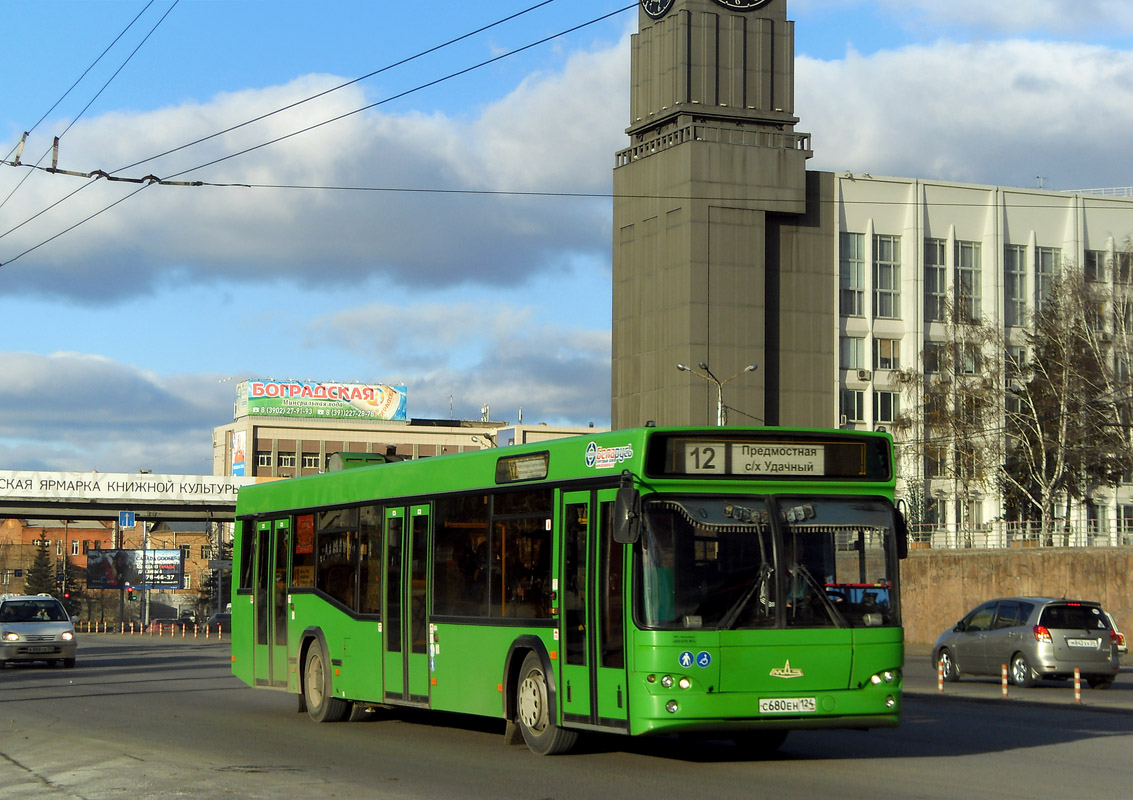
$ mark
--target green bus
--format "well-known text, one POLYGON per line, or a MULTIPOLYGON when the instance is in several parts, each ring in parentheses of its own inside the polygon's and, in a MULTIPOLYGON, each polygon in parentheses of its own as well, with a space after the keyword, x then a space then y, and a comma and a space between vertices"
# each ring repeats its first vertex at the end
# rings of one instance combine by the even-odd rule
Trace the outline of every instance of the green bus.
POLYGON ((898 564, 907 549, 904 521, 895 507, 892 439, 883 433, 774 428, 673 428, 647 427, 352 469, 243 487, 237 501, 231 639, 233 673, 248 685, 290 692, 316 722, 342 721, 356 708, 402 706, 502 718, 506 739, 542 754, 566 752, 584 731, 639 735, 685 733, 732 739, 755 754, 776 750, 791 729, 883 727, 898 725, 903 656, 898 564))

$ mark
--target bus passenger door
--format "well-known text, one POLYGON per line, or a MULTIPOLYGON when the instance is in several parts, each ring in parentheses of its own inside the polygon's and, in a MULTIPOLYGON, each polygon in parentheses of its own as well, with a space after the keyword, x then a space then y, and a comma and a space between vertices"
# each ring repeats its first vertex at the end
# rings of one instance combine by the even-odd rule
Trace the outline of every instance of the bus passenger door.
POLYGON ((254 606, 255 644, 253 653, 255 685, 286 687, 288 663, 288 608, 287 593, 290 544, 290 518, 258 522, 255 546, 255 575, 254 606))
POLYGON ((562 575, 560 582, 560 633, 562 656, 560 699, 565 721, 608 728, 625 728, 628 718, 624 632, 624 546, 613 542, 612 525, 615 490, 604 490, 597 492, 564 492, 562 514, 563 550, 561 559, 562 575))
POLYGON ((429 698, 428 626, 426 592, 429 515, 429 506, 387 508, 386 521, 385 595, 382 616, 383 623, 384 693, 388 699, 427 705, 429 698))

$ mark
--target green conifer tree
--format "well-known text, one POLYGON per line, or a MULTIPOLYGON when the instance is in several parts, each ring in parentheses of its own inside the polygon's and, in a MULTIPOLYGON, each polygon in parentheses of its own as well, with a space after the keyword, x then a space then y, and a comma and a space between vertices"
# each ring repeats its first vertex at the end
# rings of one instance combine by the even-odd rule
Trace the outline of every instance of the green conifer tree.
POLYGON ((41 539, 39 543, 33 563, 27 573, 25 584, 25 591, 29 594, 38 594, 43 593, 54 594, 57 587, 55 577, 55 566, 47 547, 47 540, 41 539))

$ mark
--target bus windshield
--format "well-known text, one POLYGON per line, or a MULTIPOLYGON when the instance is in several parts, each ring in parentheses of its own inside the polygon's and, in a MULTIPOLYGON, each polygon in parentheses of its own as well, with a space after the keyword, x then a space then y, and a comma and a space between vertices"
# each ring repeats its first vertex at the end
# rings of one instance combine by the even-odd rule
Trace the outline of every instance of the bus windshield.
POLYGON ((636 555, 638 580, 633 601, 642 627, 658 629, 717 629, 896 626, 900 624, 893 585, 897 570, 893 506, 883 499, 852 497, 654 496, 643 503, 643 531, 636 555))

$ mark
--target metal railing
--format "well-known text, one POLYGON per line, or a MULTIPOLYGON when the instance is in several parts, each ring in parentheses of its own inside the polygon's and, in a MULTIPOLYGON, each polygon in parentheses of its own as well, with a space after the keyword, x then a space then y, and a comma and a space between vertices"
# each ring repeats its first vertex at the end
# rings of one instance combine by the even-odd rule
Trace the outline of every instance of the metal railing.
POLYGON ((1127 197, 1133 197, 1133 187, 1105 187, 1101 188, 1078 189, 1064 190, 1064 193, 1077 194, 1084 194, 1104 196, 1127 197))
POLYGON ((810 133, 774 131, 759 129, 742 129, 734 126, 714 125, 702 122, 693 122, 678 128, 661 133, 616 153, 616 166, 623 166, 631 162, 692 140, 729 143, 785 150, 795 150, 810 154, 810 133))
POLYGON ((1023 548, 1110 547, 1133 547, 1133 520, 1123 520, 1119 523, 1099 524, 1093 521, 1073 521, 1057 520, 1052 530, 1044 535, 1038 521, 998 521, 974 525, 948 523, 909 525, 910 549, 990 549, 1023 548))

